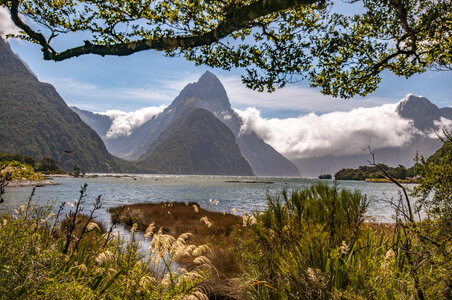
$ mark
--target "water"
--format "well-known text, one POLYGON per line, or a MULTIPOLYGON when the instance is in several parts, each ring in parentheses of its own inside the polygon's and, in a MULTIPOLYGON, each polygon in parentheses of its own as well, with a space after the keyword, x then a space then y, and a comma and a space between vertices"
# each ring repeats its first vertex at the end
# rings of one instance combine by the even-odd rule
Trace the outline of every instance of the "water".
MULTIPOLYGON (((165 175, 153 175, 113 176, 108 177, 86 178, 56 178, 52 180, 62 185, 38 187, 32 202, 36 204, 50 204, 56 206, 63 202, 74 202, 79 196, 80 187, 86 182, 88 186, 87 193, 87 207, 85 212, 89 210, 96 196, 102 195, 102 209, 98 211, 96 219, 101 221, 107 225, 111 222, 107 209, 114 206, 143 202, 148 202, 152 203, 166 201, 172 202, 177 201, 188 202, 193 201, 199 203, 200 207, 210 210, 222 212, 230 212, 234 207, 238 214, 264 210, 266 206, 266 194, 277 195, 285 188, 289 191, 301 189, 319 181, 315 179, 249 177, 224 176, 165 175), (218 205, 210 205, 210 200, 218 199, 218 205)), ((387 201, 398 196, 400 190, 392 183, 374 183, 358 181, 339 181, 340 188, 347 188, 353 190, 359 190, 373 200, 369 208, 368 215, 376 221, 383 222, 392 222, 393 210, 387 201)), ((28 201, 32 187, 22 187, 20 188, 8 188, 4 197, 6 202, 0 205, 0 209, 16 208, 28 201)), ((322 180, 331 184, 334 184, 332 180, 322 180)))

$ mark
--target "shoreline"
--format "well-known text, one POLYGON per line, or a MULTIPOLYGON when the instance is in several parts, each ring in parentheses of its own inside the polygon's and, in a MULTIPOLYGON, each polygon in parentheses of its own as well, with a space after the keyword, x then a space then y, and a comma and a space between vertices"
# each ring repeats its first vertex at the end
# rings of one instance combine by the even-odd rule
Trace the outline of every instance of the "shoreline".
POLYGON ((26 187, 32 186, 39 187, 57 185, 61 185, 60 183, 54 182, 50 180, 32 181, 34 180, 24 180, 20 181, 10 181, 6 187, 7 188, 26 187))

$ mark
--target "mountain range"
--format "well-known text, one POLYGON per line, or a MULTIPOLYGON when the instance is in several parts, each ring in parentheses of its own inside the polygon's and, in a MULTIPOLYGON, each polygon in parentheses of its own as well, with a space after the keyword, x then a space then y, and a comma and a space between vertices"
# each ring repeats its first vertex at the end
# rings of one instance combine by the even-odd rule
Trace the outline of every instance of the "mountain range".
MULTIPOLYGON (((365 165, 370 157, 365 151, 360 155, 325 156, 312 158, 293 159, 293 163, 278 152, 252 130, 241 131, 243 121, 232 108, 224 87, 214 74, 207 72, 196 82, 187 85, 167 108, 127 134, 109 134, 114 124, 112 118, 105 115, 68 107, 52 85, 40 82, 27 65, 13 53, 5 41, 0 38, 0 152, 28 155, 38 160, 44 157, 49 157, 59 161, 62 168, 69 172, 76 164, 89 172, 116 172, 161 173, 278 176, 298 177, 300 168, 303 176, 317 176, 321 171, 331 173, 343 168, 365 165)), ((439 108, 424 97, 409 95, 397 105, 396 111, 400 117, 409 120, 415 130, 414 138, 400 147, 390 147, 374 149, 377 161, 390 165, 413 166, 413 158, 417 152, 427 157, 439 149, 442 143, 431 134, 441 119, 452 120, 452 107, 439 108)))
MULTIPOLYGON (((416 132, 410 142, 400 147, 384 147, 372 150, 378 163, 383 163, 392 166, 397 166, 400 164, 409 167, 414 165, 414 159, 417 153, 427 158, 441 147, 442 143, 434 134, 434 129, 438 129, 437 125, 442 118, 452 120, 452 107, 439 108, 434 104, 430 102, 427 98, 413 95, 409 95, 397 104, 396 110, 399 116, 410 121, 414 127, 416 132)), ((367 148, 363 148, 362 153, 357 155, 326 156, 310 158, 295 159, 293 161, 302 172, 302 176, 316 176, 322 172, 327 172, 333 174, 344 168, 356 168, 364 165, 368 165, 371 157, 367 148)))
MULTIPOLYGON (((122 158, 130 160, 144 161, 151 156, 155 159, 155 155, 151 155, 162 141, 162 134, 192 111, 198 109, 204 109, 214 115, 216 119, 222 122, 233 133, 241 153, 251 167, 254 174, 258 176, 276 176, 299 177, 300 174, 296 166, 253 132, 243 134, 240 130, 242 121, 232 108, 223 85, 213 73, 206 71, 197 82, 187 85, 167 108, 161 113, 155 116, 140 126, 134 129, 130 135, 119 135, 107 137, 108 128, 112 123, 103 115, 93 113, 75 108, 71 108, 102 137, 109 151, 113 154, 122 158)), ((194 140, 197 133, 193 132, 194 140)))
MULTIPOLYGON (((254 175, 253 170, 248 160, 243 157, 235 133, 208 110, 202 108, 219 109, 225 104, 232 111, 224 91, 224 97, 216 104, 216 91, 208 88, 219 88, 208 84, 216 84, 207 73, 198 90, 189 95, 181 94, 167 110, 134 132, 129 139, 112 140, 108 145, 119 145, 115 148, 114 154, 126 151, 125 157, 134 159, 139 161, 129 161, 116 157, 109 152, 100 136, 105 137, 112 123, 108 117, 68 107, 52 85, 40 82, 27 65, 10 49, 9 44, 0 38, 0 152, 28 155, 38 160, 47 157, 59 161, 61 169, 71 172, 76 165, 88 172, 116 172, 229 175, 254 175)), ((270 148, 275 156, 299 173, 294 166, 270 147, 260 140, 263 145, 270 148)))

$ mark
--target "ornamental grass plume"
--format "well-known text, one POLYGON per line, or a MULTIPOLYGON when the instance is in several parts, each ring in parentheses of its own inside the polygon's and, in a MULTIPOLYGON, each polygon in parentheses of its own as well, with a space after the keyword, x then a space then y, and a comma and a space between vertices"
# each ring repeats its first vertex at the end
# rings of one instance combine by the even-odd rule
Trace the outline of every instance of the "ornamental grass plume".
POLYGON ((341 255, 342 254, 344 255, 348 253, 349 249, 349 247, 345 241, 342 241, 340 248, 341 255))
POLYGON ((195 204, 194 203, 193 208, 196 214, 197 213, 199 212, 199 209, 197 205, 195 204))
POLYGON ((207 216, 203 216, 205 217, 200 218, 200 222, 203 223, 209 228, 213 225, 212 224, 210 221, 207 216))
POLYGON ((153 232, 155 228, 155 222, 151 222, 153 223, 150 223, 145 232, 144 237, 147 238, 151 237, 154 233, 153 232))
POLYGON ((113 253, 109 250, 106 250, 98 255, 95 260, 97 264, 101 266, 111 261, 114 257, 113 253))
POLYGON ((92 232, 90 231, 96 230, 100 232, 101 230, 101 229, 97 223, 95 222, 91 222, 87 225, 86 230, 88 232, 92 232))

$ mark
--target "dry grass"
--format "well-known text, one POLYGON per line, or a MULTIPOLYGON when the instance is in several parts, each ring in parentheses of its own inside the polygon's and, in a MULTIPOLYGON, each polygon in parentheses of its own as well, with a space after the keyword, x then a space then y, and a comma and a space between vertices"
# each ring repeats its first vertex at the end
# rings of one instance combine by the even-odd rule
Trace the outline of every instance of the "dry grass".
MULTIPOLYGON (((162 228, 162 232, 176 237, 187 232, 194 234, 190 238, 190 243, 197 245, 207 244, 211 250, 206 255, 216 270, 216 276, 211 277, 207 283, 211 292, 212 299, 240 299, 244 295, 237 288, 237 283, 233 281, 241 273, 241 264, 239 254, 235 248, 237 239, 248 233, 247 228, 242 226, 243 222, 241 217, 228 213, 214 212, 203 209, 196 203, 172 202, 174 203, 142 203, 116 207, 109 210, 113 222, 123 224, 130 227, 137 223, 137 230, 144 232, 152 222, 156 229, 162 228)), ((191 258, 178 260, 181 264, 189 267, 192 262, 191 258)))
POLYGON ((156 228, 162 228, 163 233, 177 236, 188 231, 196 236, 198 235, 215 237, 222 236, 226 237, 231 234, 235 225, 240 224, 241 218, 233 214, 208 211, 199 207, 197 203, 191 202, 188 204, 182 202, 170 203, 141 203, 118 207, 110 209, 112 219, 131 227, 135 222, 138 226, 137 230, 144 231, 153 221, 156 228), (210 226, 204 221, 199 221, 203 218, 212 224, 210 226))

